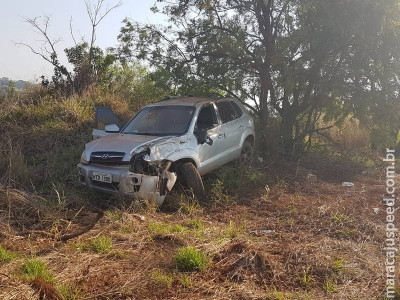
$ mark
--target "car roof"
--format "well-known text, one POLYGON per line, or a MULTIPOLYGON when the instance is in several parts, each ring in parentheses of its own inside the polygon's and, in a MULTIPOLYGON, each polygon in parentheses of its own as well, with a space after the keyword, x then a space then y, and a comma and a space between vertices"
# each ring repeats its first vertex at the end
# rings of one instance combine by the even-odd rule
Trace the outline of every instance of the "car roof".
POLYGON ((175 105, 179 105, 194 106, 201 105, 206 103, 215 102, 222 100, 234 100, 231 98, 224 98, 216 99, 197 97, 172 97, 172 98, 153 103, 147 106, 160 106, 175 105))

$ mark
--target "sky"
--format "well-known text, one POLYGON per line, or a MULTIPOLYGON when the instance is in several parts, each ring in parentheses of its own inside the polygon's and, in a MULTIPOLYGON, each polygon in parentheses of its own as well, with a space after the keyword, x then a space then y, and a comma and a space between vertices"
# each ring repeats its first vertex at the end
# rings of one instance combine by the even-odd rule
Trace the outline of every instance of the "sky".
MULTIPOLYGON (((32 27, 24 21, 24 17, 34 18, 40 16, 50 16, 49 35, 54 39, 61 37, 63 39, 55 46, 61 61, 65 65, 67 61, 63 50, 74 45, 70 32, 69 24, 71 16, 74 35, 76 40, 85 37, 89 40, 91 31, 89 18, 86 12, 84 0, 0 0, 0 77, 7 77, 14 80, 24 80, 33 81, 38 80, 41 75, 51 76, 53 68, 50 64, 23 46, 15 46, 14 42, 22 42, 30 45, 35 48, 41 48, 41 37, 33 31, 32 27)), ((150 11, 156 0, 123 0, 122 5, 109 13, 98 26, 96 44, 103 49, 117 45, 117 36, 122 24, 122 20, 126 17, 142 23, 159 24, 165 22, 165 16, 150 11)), ((105 6, 116 4, 119 0, 105 0, 105 6)))

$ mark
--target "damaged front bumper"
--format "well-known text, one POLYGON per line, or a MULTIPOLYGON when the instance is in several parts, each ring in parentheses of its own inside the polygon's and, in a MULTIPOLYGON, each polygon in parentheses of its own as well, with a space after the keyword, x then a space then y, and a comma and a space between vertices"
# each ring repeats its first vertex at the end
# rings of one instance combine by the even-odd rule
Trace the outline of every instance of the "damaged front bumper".
POLYGON ((176 173, 164 170, 157 175, 148 175, 135 173, 130 171, 128 166, 113 166, 89 164, 88 165, 79 163, 78 168, 79 179, 81 183, 94 190, 107 193, 115 193, 120 194, 138 199, 146 200, 160 205, 162 204, 168 191, 171 191, 177 179, 176 173), (99 173, 106 174, 112 178, 111 182, 104 182, 93 180, 93 173, 99 173))

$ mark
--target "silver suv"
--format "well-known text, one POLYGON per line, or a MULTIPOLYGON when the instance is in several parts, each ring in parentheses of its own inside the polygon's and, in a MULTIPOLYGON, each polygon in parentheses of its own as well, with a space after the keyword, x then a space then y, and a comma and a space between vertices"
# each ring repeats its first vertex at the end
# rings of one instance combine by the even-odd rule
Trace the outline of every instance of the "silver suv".
POLYGON ((233 160, 240 159, 245 161, 250 159, 253 151, 255 136, 253 119, 240 102, 235 99, 223 99, 215 100, 192 97, 176 97, 148 105, 141 110, 120 130, 116 124, 112 124, 105 127, 105 131, 94 130, 94 140, 86 144, 78 166, 80 182, 88 187, 99 191, 111 193, 120 193, 140 199, 146 199, 161 206, 167 194, 173 187, 177 179, 190 189, 197 198, 203 198, 205 194, 201 176, 233 160))

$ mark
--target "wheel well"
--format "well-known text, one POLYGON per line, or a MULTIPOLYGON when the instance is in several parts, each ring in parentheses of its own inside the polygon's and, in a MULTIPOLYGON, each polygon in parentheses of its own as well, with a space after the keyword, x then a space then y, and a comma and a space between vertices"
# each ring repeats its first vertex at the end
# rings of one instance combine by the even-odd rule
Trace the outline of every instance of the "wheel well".
POLYGON ((174 162, 173 163, 171 167, 171 171, 175 172, 178 171, 179 166, 185 163, 189 162, 192 163, 197 169, 197 166, 194 160, 190 158, 184 158, 180 159, 174 162))
POLYGON ((248 141, 254 146, 255 139, 253 135, 250 135, 246 137, 245 141, 248 141))

